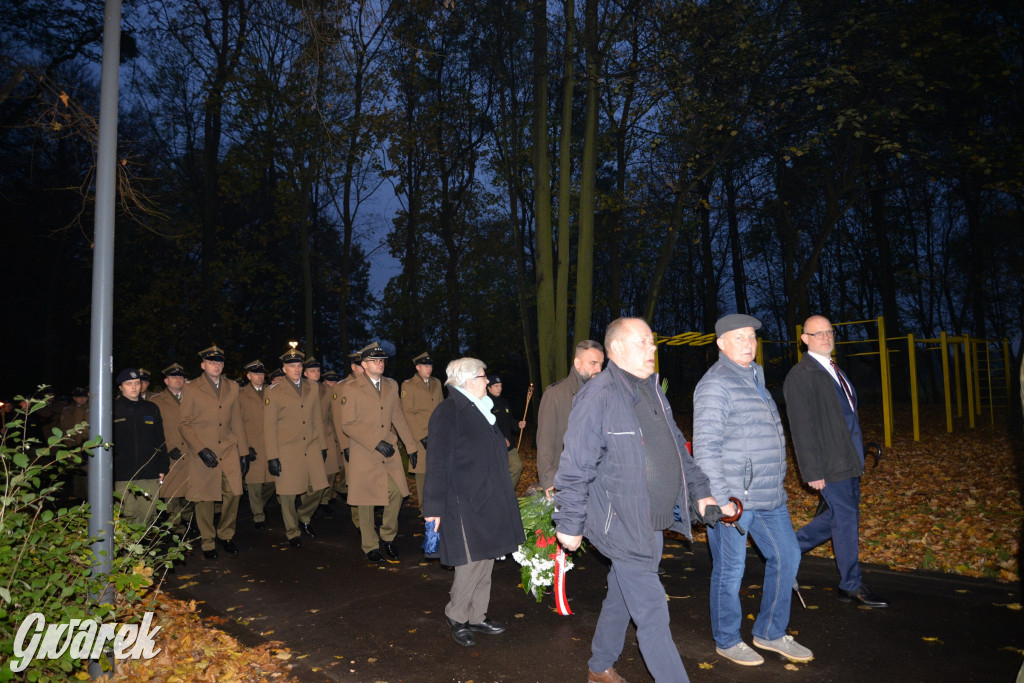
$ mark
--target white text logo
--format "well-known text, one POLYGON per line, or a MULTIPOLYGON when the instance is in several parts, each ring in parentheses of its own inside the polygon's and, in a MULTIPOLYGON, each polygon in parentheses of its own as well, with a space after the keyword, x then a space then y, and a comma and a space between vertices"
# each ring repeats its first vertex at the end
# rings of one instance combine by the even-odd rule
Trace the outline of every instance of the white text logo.
POLYGON ((11 670, 16 673, 23 671, 32 659, 57 659, 67 654, 76 659, 98 659, 108 641, 112 644, 115 659, 149 659, 159 654, 161 648, 155 648, 154 636, 163 628, 159 626, 151 630, 153 612, 146 612, 141 624, 102 624, 92 619, 73 619, 68 623, 53 624, 47 625, 43 613, 35 612, 26 617, 18 629, 14 643, 14 656, 10 663, 11 670))

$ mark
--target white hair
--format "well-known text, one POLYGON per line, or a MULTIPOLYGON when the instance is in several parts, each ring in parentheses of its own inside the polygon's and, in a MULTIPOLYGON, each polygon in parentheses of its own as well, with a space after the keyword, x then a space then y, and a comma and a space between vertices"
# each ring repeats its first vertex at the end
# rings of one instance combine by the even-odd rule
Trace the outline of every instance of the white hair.
POLYGON ((480 370, 487 367, 485 363, 479 359, 468 357, 464 357, 453 360, 446 366, 446 373, 447 379, 445 384, 450 386, 463 387, 470 381, 477 377, 480 370))

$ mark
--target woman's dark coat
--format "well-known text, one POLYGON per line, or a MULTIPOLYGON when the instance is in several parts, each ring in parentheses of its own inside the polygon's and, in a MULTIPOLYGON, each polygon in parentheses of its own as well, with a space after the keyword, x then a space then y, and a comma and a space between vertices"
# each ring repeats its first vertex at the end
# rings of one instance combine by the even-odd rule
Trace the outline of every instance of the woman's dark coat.
POLYGON ((504 438, 496 425, 490 425, 476 406, 460 390, 452 390, 431 416, 429 423, 428 457, 431 464, 426 474, 423 495, 423 516, 441 518, 439 551, 441 563, 454 566, 511 554, 525 539, 520 513, 508 469, 507 451, 504 438), (466 544, 461 537, 464 528, 466 544), (466 556, 467 543, 471 557, 466 556))

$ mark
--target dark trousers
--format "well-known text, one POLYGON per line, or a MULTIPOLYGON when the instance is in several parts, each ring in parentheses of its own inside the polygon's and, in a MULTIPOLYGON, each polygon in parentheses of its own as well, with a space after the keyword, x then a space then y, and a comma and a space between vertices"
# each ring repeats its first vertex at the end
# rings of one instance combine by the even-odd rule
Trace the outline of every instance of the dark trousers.
POLYGON ((828 483, 820 492, 829 507, 796 533, 801 553, 804 553, 831 539, 836 563, 840 574, 840 589, 851 591, 857 590, 861 586, 862 578, 859 562, 859 516, 860 482, 859 478, 852 478, 828 483))
MULTIPOLYGON (((636 625, 638 643, 645 663, 657 682, 681 683, 689 680, 671 633, 667 597, 657 573, 657 565, 649 567, 643 564, 613 559, 607 580, 608 590, 602 606, 592 642, 592 656, 588 663, 590 670, 599 673, 613 666, 621 654, 628 625, 631 619, 636 625)), ((663 532, 651 532, 657 535, 657 556, 660 557, 663 544, 663 532)))

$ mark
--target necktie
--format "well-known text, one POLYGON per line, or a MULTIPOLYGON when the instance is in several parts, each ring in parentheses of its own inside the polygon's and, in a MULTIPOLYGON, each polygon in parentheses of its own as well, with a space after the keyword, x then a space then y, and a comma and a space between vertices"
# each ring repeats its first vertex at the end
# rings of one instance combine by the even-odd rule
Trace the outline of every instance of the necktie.
POLYGON ((853 395, 850 387, 834 360, 830 359, 831 366, 850 404, 852 410, 854 407, 853 395))
POLYGON ((380 384, 379 382, 374 382, 374 386, 378 394, 380 394, 381 391, 380 384))

